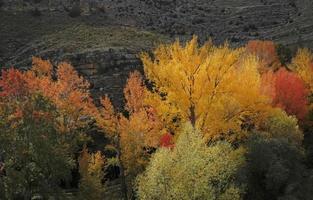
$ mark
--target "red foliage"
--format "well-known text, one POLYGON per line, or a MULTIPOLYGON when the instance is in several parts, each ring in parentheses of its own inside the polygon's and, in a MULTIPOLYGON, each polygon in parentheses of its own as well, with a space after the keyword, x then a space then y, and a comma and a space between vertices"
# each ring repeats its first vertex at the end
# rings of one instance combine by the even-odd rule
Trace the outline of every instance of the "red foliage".
POLYGON ((16 97, 21 96, 25 94, 27 90, 26 85, 26 81, 23 73, 18 70, 12 68, 7 70, 2 70, 0 82, 0 86, 1 90, 0 93, 0 97, 16 97))
POLYGON ((169 133, 167 133, 163 135, 160 140, 160 145, 161 147, 172 148, 174 147, 173 138, 173 136, 169 133))
POLYGON ((275 73, 275 94, 273 98, 273 104, 285 110, 289 115, 295 115, 299 119, 303 119, 307 113, 307 109, 308 101, 307 102, 308 91, 306 90, 304 82, 295 74, 284 69, 280 69, 279 71, 275 73))
POLYGON ((264 41, 256 40, 252 40, 251 42, 250 40, 246 46, 247 51, 255 55, 259 58, 262 65, 260 70, 261 70, 262 73, 270 69, 274 69, 275 70, 281 66, 276 50, 275 44, 271 41, 264 41))

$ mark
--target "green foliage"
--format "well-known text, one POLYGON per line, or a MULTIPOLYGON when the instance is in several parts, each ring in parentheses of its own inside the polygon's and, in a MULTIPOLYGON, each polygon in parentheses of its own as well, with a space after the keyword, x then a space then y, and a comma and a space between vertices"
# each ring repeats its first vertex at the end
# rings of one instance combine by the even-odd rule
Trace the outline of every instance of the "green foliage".
POLYGON ((248 143, 248 150, 246 157, 248 161, 246 166, 248 181, 247 199, 261 200, 266 199, 285 199, 293 197, 292 199, 310 199, 313 195, 310 188, 313 185, 312 178, 307 177, 309 172, 303 163, 303 152, 295 146, 290 144, 288 141, 276 138, 266 138, 258 136, 253 136, 248 143))
POLYGON ((238 168, 244 163, 243 150, 241 149, 234 150, 229 143, 218 143, 208 147, 203 139, 198 132, 188 125, 184 129, 177 141, 176 145, 173 150, 166 148, 160 148, 153 156, 145 172, 137 178, 136 187, 139 199, 143 200, 147 199, 151 200, 156 199, 160 200, 173 199, 171 200, 214 199, 223 200, 230 199, 235 200, 240 199, 243 192, 242 188, 237 186, 234 181, 238 168))
POLYGON ((303 134, 298 125, 298 121, 295 117, 291 116, 288 116, 286 112, 282 110, 278 109, 274 109, 268 118, 264 120, 264 121, 261 125, 261 129, 263 132, 263 134, 271 138, 278 138, 282 140, 286 140, 288 142, 299 146, 302 144, 303 138, 303 134))
POLYGON ((295 51, 292 49, 286 46, 281 44, 277 44, 276 47, 277 52, 279 59, 282 64, 282 65, 286 65, 290 63, 292 59, 292 58, 295 54, 295 51))
POLYGON ((71 170, 74 166, 73 153, 75 145, 75 135, 70 134, 59 134, 55 127, 56 121, 58 114, 54 106, 46 99, 39 95, 23 96, 24 101, 14 102, 1 106, 0 133, 0 154, 4 157, 5 175, 1 177, 5 196, 1 196, 1 199, 15 199, 21 197, 27 199, 31 199, 35 194, 46 198, 49 196, 56 196, 60 195, 60 184, 62 180, 70 180, 71 170))
POLYGON ((305 199, 310 199, 313 194, 311 193, 309 188, 313 185, 313 179, 308 176, 310 173, 304 163, 304 155, 305 155, 301 146, 303 138, 303 134, 299 129, 296 118, 288 115, 283 111, 279 109, 275 109, 265 121, 261 124, 261 132, 256 132, 256 134, 250 138, 248 142, 246 155, 247 163, 245 167, 247 174, 247 199, 261 200, 266 199, 286 199, 290 198, 305 199))
POLYGON ((104 178, 104 169, 106 165, 105 166, 104 157, 100 154, 102 153, 98 152, 94 154, 89 154, 87 149, 85 148, 84 148, 81 155, 79 159, 79 170, 81 177, 80 183, 79 186, 80 191, 79 195, 80 199, 85 200, 99 200, 103 199, 105 190, 105 188, 102 182, 104 178))

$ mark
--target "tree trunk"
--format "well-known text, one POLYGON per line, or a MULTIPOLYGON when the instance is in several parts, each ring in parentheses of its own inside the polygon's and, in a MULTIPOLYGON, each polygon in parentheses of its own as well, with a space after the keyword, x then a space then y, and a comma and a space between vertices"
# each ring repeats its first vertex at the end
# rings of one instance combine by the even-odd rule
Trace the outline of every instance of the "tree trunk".
POLYGON ((194 129, 195 127, 196 120, 195 111, 195 106, 192 104, 190 108, 190 121, 193 127, 194 129))
POLYGON ((124 168, 124 167, 121 160, 121 150, 119 141, 119 137, 118 136, 118 141, 116 141, 116 145, 118 153, 118 157, 120 164, 120 176, 122 181, 121 185, 122 183, 122 189, 123 195, 125 199, 126 200, 128 200, 128 193, 126 181, 125 177, 124 168))

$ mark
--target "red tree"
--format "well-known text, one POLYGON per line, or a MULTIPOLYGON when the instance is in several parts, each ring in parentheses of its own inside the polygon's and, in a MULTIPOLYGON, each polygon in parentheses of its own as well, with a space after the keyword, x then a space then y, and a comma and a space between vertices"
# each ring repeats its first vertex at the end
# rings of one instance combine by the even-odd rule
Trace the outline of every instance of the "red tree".
POLYGON ((307 102, 308 91, 306 90, 304 82, 296 74, 289 72, 285 69, 281 69, 275 73, 275 93, 273 99, 273 104, 285 110, 289 115, 295 115, 299 119, 303 119, 307 113, 307 109, 308 101, 307 102))
POLYGON ((16 97, 21 96, 25 95, 25 94, 27 90, 25 77, 23 73, 18 70, 17 70, 13 68, 6 70, 2 70, 0 82, 0 89, 1 87, 0 96, 3 97, 9 97, 7 96, 16 97))

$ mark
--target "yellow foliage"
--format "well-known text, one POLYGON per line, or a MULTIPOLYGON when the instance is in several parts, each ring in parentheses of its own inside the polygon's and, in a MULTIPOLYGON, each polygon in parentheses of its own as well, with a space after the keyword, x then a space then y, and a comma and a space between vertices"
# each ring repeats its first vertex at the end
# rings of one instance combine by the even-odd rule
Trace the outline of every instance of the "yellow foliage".
POLYGON ((105 189, 105 188, 102 182, 104 175, 105 160, 104 156, 102 156, 101 152, 98 152, 94 154, 89 154, 88 150, 85 146, 84 148, 79 159, 79 171, 81 178, 79 188, 80 186, 80 198, 82 199, 99 200, 105 198, 103 197, 105 189))
POLYGON ((293 58, 292 62, 289 67, 297 73, 305 83, 307 88, 311 91, 309 92, 312 93, 313 91, 313 56, 312 52, 308 49, 300 49, 299 51, 298 49, 297 55, 293 58))
POLYGON ((189 121, 198 129, 202 131, 207 140, 213 140, 226 137, 228 139, 233 140, 237 138, 229 138, 227 133, 234 132, 240 132, 242 123, 246 119, 256 121, 262 119, 262 115, 266 112, 269 99, 260 93, 260 76, 258 72, 258 61, 254 56, 246 54, 243 48, 232 49, 226 44, 222 46, 215 46, 210 42, 205 43, 202 47, 198 47, 197 38, 195 37, 183 47, 178 41, 171 45, 162 45, 155 50, 153 58, 146 54, 141 55, 144 66, 145 75, 155 86, 154 90, 146 95, 146 104, 150 105, 156 109, 162 120, 166 122, 168 129, 174 129, 184 122, 189 121))

